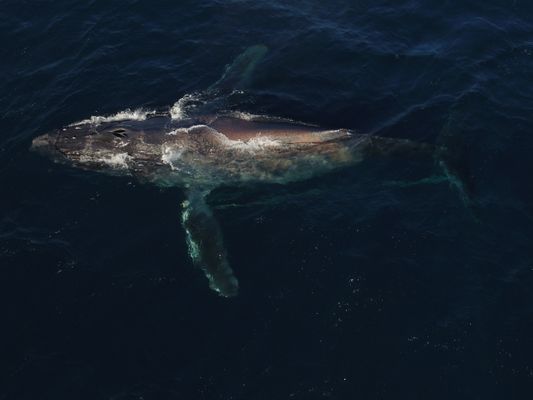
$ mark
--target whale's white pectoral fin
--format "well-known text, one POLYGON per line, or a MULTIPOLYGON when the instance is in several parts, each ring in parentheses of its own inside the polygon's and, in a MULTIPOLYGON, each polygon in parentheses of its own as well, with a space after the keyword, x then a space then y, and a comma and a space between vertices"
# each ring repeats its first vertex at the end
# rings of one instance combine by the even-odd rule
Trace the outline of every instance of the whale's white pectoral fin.
POLYGON ((212 211, 207 204, 205 198, 208 192, 204 191, 189 191, 187 200, 183 203, 182 224, 185 230, 189 253, 195 265, 201 268, 204 272, 209 281, 210 288, 219 293, 221 296, 228 297, 236 296, 238 292, 238 283, 228 262, 226 250, 223 243, 222 233, 219 225, 214 216, 212 211))

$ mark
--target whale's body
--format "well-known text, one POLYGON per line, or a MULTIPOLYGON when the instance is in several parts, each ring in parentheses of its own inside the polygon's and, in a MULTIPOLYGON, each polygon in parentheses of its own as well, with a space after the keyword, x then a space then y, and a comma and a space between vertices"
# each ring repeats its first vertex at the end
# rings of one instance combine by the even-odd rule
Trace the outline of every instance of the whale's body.
MULTIPOLYGON (((110 118, 97 118, 72 124, 34 139, 32 148, 59 162, 65 162, 75 167, 134 177, 142 182, 150 182, 160 186, 178 186, 185 190, 188 200, 183 203, 182 222, 185 229, 190 254, 194 262, 203 269, 209 279, 211 288, 225 296, 237 295, 238 283, 228 262, 220 228, 205 200, 206 194, 217 187, 245 185, 252 182, 285 183, 303 180, 360 162, 369 156, 419 152, 432 153, 430 146, 406 140, 383 138, 342 129, 326 129, 313 125, 285 119, 234 112, 214 112, 176 119, 170 113, 136 116, 126 115, 110 118)), ((249 55, 240 56, 247 66, 257 60, 249 55)), ((225 75, 234 76, 230 67, 225 75)))
POLYGON ((122 120, 94 124, 90 122, 75 124, 38 137, 33 142, 33 148, 43 151, 56 160, 67 162, 76 167, 131 176, 163 186, 177 186, 210 189, 223 185, 239 185, 251 182, 285 183, 306 179, 360 161, 370 154, 388 152, 405 151, 410 147, 420 147, 420 145, 406 140, 396 140, 355 133, 345 129, 328 130, 312 125, 276 118, 238 113, 200 116, 193 119, 174 121, 167 115, 149 116, 142 120, 122 120))

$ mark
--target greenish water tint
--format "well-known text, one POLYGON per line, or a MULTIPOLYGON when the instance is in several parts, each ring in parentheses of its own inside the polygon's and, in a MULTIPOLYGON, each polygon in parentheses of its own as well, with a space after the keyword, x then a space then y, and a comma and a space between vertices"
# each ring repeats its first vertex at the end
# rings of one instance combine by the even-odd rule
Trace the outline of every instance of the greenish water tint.
POLYGON ((383 185, 394 187, 398 187, 405 188, 420 185, 428 185, 445 183, 449 183, 449 178, 445 176, 440 176, 436 175, 432 176, 413 181, 393 181, 389 182, 385 181, 383 185))

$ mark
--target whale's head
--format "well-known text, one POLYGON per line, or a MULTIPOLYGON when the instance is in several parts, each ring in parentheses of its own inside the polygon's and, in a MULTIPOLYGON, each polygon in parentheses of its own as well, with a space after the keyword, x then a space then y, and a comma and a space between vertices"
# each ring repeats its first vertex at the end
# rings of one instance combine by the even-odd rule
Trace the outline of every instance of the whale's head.
POLYGON ((57 162, 67 163, 79 168, 99 170, 127 171, 139 154, 143 157, 148 157, 155 152, 161 151, 157 135, 152 132, 154 126, 137 121, 124 120, 98 123, 82 122, 52 131, 37 137, 32 142, 31 149, 48 157, 57 162))

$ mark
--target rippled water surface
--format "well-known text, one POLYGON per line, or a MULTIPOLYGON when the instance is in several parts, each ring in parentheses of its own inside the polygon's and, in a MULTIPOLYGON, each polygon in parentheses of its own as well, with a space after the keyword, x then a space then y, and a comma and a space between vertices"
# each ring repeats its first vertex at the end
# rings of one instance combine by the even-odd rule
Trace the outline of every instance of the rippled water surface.
POLYGON ((0 339, 0 399, 531 399, 533 387, 533 6, 528 1, 293 1, 6 1, 0 2, 0 339), (184 96, 210 86, 238 54, 255 43, 270 48, 245 91, 233 93, 232 108, 290 118, 325 126, 438 144, 452 138, 472 189, 468 202, 432 161, 406 158, 372 159, 351 168, 292 185, 257 185, 247 188, 220 188, 208 197, 224 232, 230 260, 242 286, 238 298, 224 299, 208 289, 204 276, 191 265, 179 219, 184 193, 178 188, 164 190, 130 180, 58 166, 28 151, 32 139, 42 133, 94 115, 108 115, 127 109, 167 109, 184 96))

